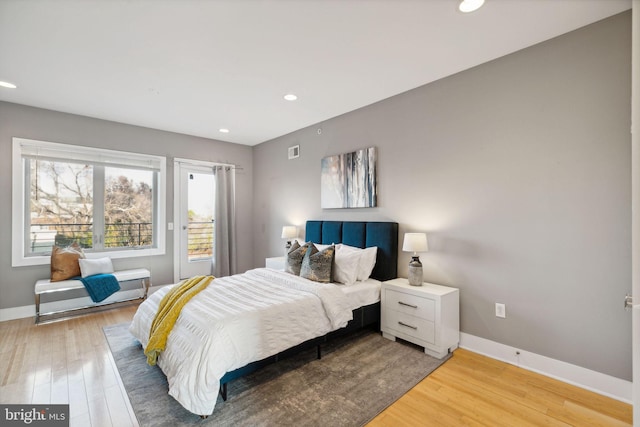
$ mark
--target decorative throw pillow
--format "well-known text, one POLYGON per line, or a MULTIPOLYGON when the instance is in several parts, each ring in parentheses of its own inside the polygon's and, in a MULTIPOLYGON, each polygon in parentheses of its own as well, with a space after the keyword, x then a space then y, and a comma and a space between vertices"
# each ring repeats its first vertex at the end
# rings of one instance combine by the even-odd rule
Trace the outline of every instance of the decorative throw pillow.
POLYGON ((71 245, 64 248, 57 246, 52 247, 51 260, 51 282, 66 280, 81 275, 81 272, 78 260, 85 257, 81 248, 76 242, 71 245))
POLYGON ((329 283, 332 282, 332 270, 335 252, 335 247, 332 245, 321 251, 318 250, 314 244, 310 244, 304 257, 300 271, 300 276, 307 279, 319 282, 329 283))
POLYGON ((332 246, 336 246, 333 244, 323 244, 313 243, 316 247, 319 250, 317 251, 322 251, 332 246))
POLYGON ((299 276, 300 274, 301 265, 309 244, 305 242, 302 246, 295 240, 288 252, 285 262, 285 272, 299 276))
POLYGON ((83 278, 94 275, 99 274, 110 274, 114 272, 114 270, 111 259, 108 256, 103 258, 93 259, 80 259, 79 262, 81 274, 83 278))
POLYGON ((299 242, 302 246, 302 244, 309 243, 313 243, 319 251, 321 251, 328 247, 334 245, 336 248, 337 251, 338 247, 340 244, 326 244, 326 245, 313 242, 309 241, 310 242, 306 242, 302 239, 294 239, 299 242))

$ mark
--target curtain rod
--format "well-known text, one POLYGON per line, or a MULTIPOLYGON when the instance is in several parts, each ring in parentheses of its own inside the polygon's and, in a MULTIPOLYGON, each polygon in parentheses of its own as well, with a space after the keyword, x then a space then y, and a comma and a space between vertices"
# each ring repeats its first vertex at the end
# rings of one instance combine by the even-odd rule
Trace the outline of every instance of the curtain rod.
POLYGON ((242 170, 244 168, 239 165, 224 162, 208 161, 180 158, 173 158, 174 162, 190 165, 204 166, 207 167, 220 166, 224 166, 231 167, 236 170, 242 170))

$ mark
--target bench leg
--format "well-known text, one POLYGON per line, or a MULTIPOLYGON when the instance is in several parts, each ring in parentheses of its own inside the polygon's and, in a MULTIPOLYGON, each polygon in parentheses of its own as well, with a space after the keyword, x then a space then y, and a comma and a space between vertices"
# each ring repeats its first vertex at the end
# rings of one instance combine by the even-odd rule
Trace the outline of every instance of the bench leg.
POLYGON ((35 294, 35 311, 36 309, 35 321, 36 325, 39 321, 40 311, 40 294, 35 294))
POLYGON ((150 278, 144 278, 146 279, 142 279, 142 283, 144 290, 143 300, 146 300, 148 295, 148 291, 150 286, 150 278))

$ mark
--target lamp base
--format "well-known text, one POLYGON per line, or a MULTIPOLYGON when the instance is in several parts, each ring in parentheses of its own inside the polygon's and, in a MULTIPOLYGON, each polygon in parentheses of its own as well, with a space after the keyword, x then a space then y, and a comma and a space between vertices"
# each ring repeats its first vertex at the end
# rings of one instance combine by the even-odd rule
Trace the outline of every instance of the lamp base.
POLYGON ((423 268, 418 256, 413 256, 409 264, 408 275, 408 281, 411 286, 422 286, 423 280, 423 268))

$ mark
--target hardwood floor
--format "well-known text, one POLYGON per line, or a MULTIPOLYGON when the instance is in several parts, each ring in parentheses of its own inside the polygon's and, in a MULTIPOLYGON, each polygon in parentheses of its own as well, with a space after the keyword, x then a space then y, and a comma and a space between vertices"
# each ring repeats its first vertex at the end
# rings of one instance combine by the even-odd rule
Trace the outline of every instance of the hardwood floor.
MULTIPOLYGON (((630 426, 632 422, 632 409, 629 405, 459 348, 452 358, 372 421, 369 426, 598 426, 630 426)), ((70 403, 71 426, 138 426, 137 422, 121 384, 102 331, 103 326, 130 321, 137 306, 130 306, 36 326, 31 318, 0 323, 0 403, 70 403)))
POLYGON ((111 426, 122 427, 138 425, 120 381, 102 330, 102 326, 130 321, 138 306, 129 306, 71 318, 48 324, 34 325, 32 318, 0 322, 0 402, 5 403, 30 403, 45 404, 70 403, 70 425, 81 427, 111 426))
POLYGON ((431 425, 440 426, 632 426, 632 406, 539 374, 462 349, 454 351, 453 357, 368 424, 369 427, 431 425))

